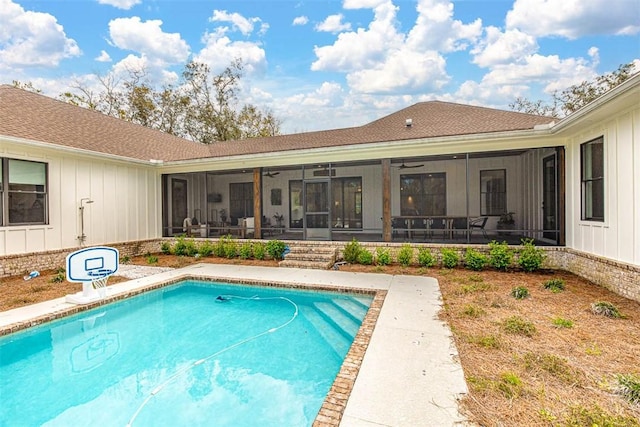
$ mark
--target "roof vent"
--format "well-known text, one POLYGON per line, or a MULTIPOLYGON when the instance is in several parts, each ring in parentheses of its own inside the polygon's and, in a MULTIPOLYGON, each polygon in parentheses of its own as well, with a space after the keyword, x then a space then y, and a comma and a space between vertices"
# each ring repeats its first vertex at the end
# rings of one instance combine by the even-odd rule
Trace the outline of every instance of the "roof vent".
POLYGON ((408 128, 412 126, 412 120, 413 119, 409 118, 405 120, 405 126, 408 128))

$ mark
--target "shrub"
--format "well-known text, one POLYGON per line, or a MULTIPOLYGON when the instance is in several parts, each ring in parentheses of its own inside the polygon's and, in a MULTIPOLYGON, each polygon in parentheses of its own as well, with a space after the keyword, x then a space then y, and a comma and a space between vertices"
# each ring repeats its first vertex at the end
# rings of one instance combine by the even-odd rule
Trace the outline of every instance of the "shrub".
POLYGON ((640 405, 640 377, 632 374, 628 374, 626 375, 617 375, 616 378, 617 384, 615 388, 615 393, 622 395, 625 399, 631 403, 636 405, 640 405))
POLYGON ((179 236, 176 240, 176 241, 173 247, 173 254, 179 256, 183 256, 187 255, 187 245, 186 238, 183 236, 179 236))
POLYGON ((225 243, 228 238, 229 237, 222 237, 214 244, 213 249, 213 253, 218 257, 224 257, 225 255, 225 243))
POLYGON ((149 253, 145 255, 146 260, 148 264, 157 264, 159 260, 157 256, 149 253))
POLYGON ((245 242, 243 243, 242 243, 239 249, 238 254, 241 259, 247 259, 251 258, 253 250, 252 249, 252 244, 249 242, 245 242))
POLYGON ((485 314, 486 313, 484 309, 483 308, 473 304, 469 304, 464 306, 462 313, 467 316, 475 318, 479 317, 485 314))
POLYGON ((51 283, 61 283, 65 281, 66 277, 66 272, 65 268, 60 267, 56 269, 56 273, 55 274, 49 281, 51 283))
POLYGON ((120 258, 119 262, 125 264, 129 263, 131 261, 131 257, 128 255, 124 255, 120 258))
POLYGON ((229 259, 235 258, 238 254, 238 245, 236 241, 230 238, 225 240, 224 247, 224 256, 229 259))
POLYGON ((392 260, 390 252, 391 251, 387 248, 381 247, 377 247, 376 250, 376 264, 380 266, 388 265, 391 264, 392 260))
POLYGON ((373 256, 372 252, 365 248, 362 248, 358 256, 358 263, 365 265, 369 265, 373 264, 373 256))
POLYGON ((285 251, 287 247, 285 243, 279 240, 269 240, 266 245, 266 251, 269 256, 275 260, 282 260, 284 257, 285 251))
POLYGON ((207 257, 213 254, 214 250, 214 246, 211 242, 207 241, 204 241, 199 245, 198 250, 198 254, 202 257, 207 257))
POLYGON ((566 319, 558 317, 557 317, 553 319, 552 320, 552 324, 557 328, 572 328, 573 326, 573 321, 566 319))
POLYGON ((543 285, 545 289, 551 290, 551 292, 556 293, 562 292, 565 288, 565 281, 562 279, 551 279, 546 281, 543 285))
POLYGON ((265 258, 266 252, 266 248, 264 243, 262 242, 255 242, 253 245, 253 257, 258 260, 262 260, 265 258))
POLYGON ((489 243, 489 265, 494 268, 501 271, 505 271, 512 265, 514 253, 512 249, 508 245, 506 241, 499 243, 495 240, 489 243))
POLYGON ((507 333, 519 335, 523 335, 529 337, 533 336, 536 332, 536 328, 534 324, 518 316, 513 316, 506 319, 502 324, 503 328, 507 333))
POLYGON ((397 256, 398 261, 402 266, 406 267, 412 264, 414 255, 414 251, 410 244, 403 244, 397 256))
POLYGON ((161 245, 160 249, 163 254, 167 255, 171 253, 171 245, 169 242, 165 241, 161 244, 161 245))
POLYGON ((501 344, 499 338, 494 335, 482 335, 478 336, 473 336, 468 338, 469 342, 473 343, 485 348, 499 348, 501 344))
POLYGON ((451 269, 457 267, 459 263, 459 255, 454 249, 444 248, 441 251, 442 259, 442 263, 445 268, 451 269))
POLYGON ((533 239, 522 239, 522 247, 519 252, 518 263, 523 270, 527 272, 532 272, 540 269, 545 257, 545 252, 541 249, 534 246, 533 239))
POLYGON ((345 262, 353 264, 358 262, 358 258, 361 251, 362 251, 362 247, 358 241, 353 237, 352 241, 346 244, 343 251, 343 257, 345 262))
POLYGON ((467 248, 465 254, 465 263, 466 267, 472 270, 477 271, 483 270, 488 261, 488 257, 479 251, 472 248, 467 248))
POLYGON ((433 267, 436 263, 436 259, 429 248, 424 247, 419 249, 418 254, 418 263, 420 266, 427 267, 433 267))
POLYGON ((600 301, 591 304, 591 311, 595 314, 604 316, 610 318, 621 318, 622 315, 616 306, 609 302, 604 301, 600 301))
POLYGON ((185 249, 186 255, 191 257, 195 256, 199 253, 198 248, 198 247, 193 239, 190 239, 185 242, 185 249))
POLYGON ((525 287, 519 286, 512 289, 511 294, 515 299, 522 299, 526 298, 530 295, 528 289, 525 287))

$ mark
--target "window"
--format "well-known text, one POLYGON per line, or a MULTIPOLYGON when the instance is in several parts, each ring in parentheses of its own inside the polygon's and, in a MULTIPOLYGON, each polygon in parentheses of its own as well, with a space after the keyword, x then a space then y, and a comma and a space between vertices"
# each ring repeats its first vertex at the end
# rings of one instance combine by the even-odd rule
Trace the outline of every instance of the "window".
POLYGON ((229 200, 230 204, 229 209, 230 220, 231 225, 238 225, 238 219, 242 218, 253 217, 254 215, 253 182, 249 182, 245 183, 229 183, 229 200))
POLYGON ((47 223, 47 165, 44 163, 2 158, 0 162, 0 225, 39 224, 47 223))
POLYGON ((497 170, 480 170, 480 211, 482 216, 494 216, 506 213, 506 169, 499 169, 497 170))
POLYGON ((332 212, 333 228, 362 228, 362 180, 359 176, 358 178, 334 178, 331 180, 333 201, 332 212))
POLYGON ((446 215, 446 173, 430 173, 428 174, 401 175, 400 180, 401 208, 401 215, 406 216, 442 216, 446 215))
POLYGON ((601 137, 581 145, 581 220, 604 221, 604 149, 603 138, 601 137))

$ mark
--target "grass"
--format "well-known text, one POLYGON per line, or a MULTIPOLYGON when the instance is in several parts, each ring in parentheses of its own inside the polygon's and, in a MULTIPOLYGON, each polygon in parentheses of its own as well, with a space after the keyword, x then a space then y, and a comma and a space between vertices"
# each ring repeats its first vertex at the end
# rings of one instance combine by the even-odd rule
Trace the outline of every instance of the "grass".
POLYGON ((534 324, 516 315, 517 316, 512 316, 506 319, 502 322, 502 326, 505 332, 510 334, 521 335, 531 337, 535 334, 537 330, 534 324))

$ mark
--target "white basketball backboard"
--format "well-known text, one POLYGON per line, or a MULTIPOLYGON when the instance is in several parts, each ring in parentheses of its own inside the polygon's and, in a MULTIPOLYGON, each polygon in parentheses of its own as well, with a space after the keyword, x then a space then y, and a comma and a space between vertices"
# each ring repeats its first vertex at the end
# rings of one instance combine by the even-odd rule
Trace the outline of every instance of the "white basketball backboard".
POLYGON ((114 274, 118 270, 119 264, 119 250, 109 247, 91 247, 79 250, 70 254, 66 258, 66 267, 67 281, 72 282, 90 282, 106 275, 114 274))

